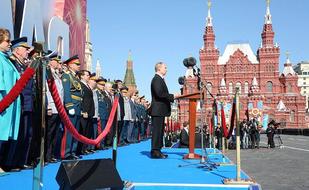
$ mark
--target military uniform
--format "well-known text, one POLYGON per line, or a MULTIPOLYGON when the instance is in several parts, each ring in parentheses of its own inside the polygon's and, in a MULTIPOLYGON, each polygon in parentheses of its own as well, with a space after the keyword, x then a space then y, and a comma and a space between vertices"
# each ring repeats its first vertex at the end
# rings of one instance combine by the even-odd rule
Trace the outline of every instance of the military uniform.
MULTIPOLYGON (((106 126, 109 116, 112 106, 112 102, 110 98, 108 97, 107 92, 101 90, 97 90, 96 93, 97 93, 98 103, 98 113, 100 120, 100 122, 102 130, 104 130, 106 126)), ((98 79, 96 84, 105 85, 106 80, 104 79, 98 79)), ((104 146, 104 141, 101 141, 101 145, 104 146)))
MULTIPOLYGON (((61 125, 61 120, 59 115, 54 101, 52 97, 48 87, 47 88, 47 109, 46 122, 45 143, 45 161, 48 162, 54 162, 59 158, 60 152, 60 145, 59 143, 57 147, 57 140, 62 138, 62 133, 60 123, 61 125)), ((63 88, 62 83, 61 76, 58 71, 59 70, 55 70, 51 66, 50 71, 54 79, 55 85, 56 83, 57 90, 62 102, 63 102, 63 88)), ((60 62, 60 58, 56 53, 54 56, 50 57, 51 61, 55 61, 60 62)))
MULTIPOLYGON (((81 110, 82 92, 80 81, 72 70, 69 70, 63 74, 62 77, 62 82, 64 90, 64 104, 67 111, 69 117, 72 123, 75 127, 77 131, 79 131, 80 125, 81 110)), ((71 134, 65 129, 64 137, 62 140, 62 144, 66 143, 65 144, 65 149, 66 150, 62 150, 62 157, 71 159, 69 158, 75 157, 76 152, 77 148, 77 140, 73 138, 71 134), (64 151, 64 155, 63 152, 64 151)), ((73 62, 71 61, 78 60, 78 56, 74 56, 65 62, 67 64, 79 64, 79 62, 73 62)))

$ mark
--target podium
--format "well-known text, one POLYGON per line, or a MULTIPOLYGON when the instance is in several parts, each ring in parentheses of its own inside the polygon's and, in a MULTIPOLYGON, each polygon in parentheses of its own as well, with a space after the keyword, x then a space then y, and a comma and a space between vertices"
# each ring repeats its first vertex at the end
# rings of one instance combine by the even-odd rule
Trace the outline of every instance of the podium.
POLYGON ((196 115, 197 101, 200 100, 201 96, 200 92, 195 92, 197 93, 193 93, 184 95, 177 97, 177 100, 189 99, 189 153, 183 156, 183 159, 200 159, 201 157, 201 155, 197 154, 194 153, 195 145, 195 135, 196 119, 196 115))

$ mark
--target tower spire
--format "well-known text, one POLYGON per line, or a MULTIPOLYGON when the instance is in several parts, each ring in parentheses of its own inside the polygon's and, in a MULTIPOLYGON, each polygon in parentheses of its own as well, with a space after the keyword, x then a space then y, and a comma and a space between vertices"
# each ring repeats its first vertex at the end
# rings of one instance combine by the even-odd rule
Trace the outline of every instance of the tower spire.
POLYGON ((132 61, 132 53, 130 49, 128 55, 128 60, 126 61, 132 61))
POLYGON ((270 10, 270 0, 266 0, 267 6, 265 18, 265 24, 272 24, 270 10))
POLYGON ((207 26, 212 26, 212 19, 210 9, 211 11, 211 0, 208 0, 208 11, 207 22, 207 26))
POLYGON ((211 50, 216 49, 214 42, 215 42, 215 37, 213 28, 212 19, 210 11, 211 7, 211 0, 208 0, 208 11, 207 22, 204 35, 203 37, 204 39, 204 45, 203 49, 211 50))
POLYGON ((100 61, 101 60, 97 59, 96 66, 96 77, 100 77, 101 75, 102 70, 101 69, 100 61))
POLYGON ((129 51, 128 58, 126 64, 127 62, 127 64, 124 80, 124 85, 128 87, 129 89, 130 94, 131 92, 135 92, 137 88, 135 81, 134 72, 133 73, 133 68, 132 53, 130 49, 129 51))

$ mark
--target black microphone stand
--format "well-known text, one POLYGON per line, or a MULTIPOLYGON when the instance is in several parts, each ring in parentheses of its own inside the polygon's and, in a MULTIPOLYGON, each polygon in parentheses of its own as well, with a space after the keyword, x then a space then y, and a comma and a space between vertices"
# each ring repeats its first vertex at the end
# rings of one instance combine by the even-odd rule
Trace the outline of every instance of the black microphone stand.
MULTIPOLYGON (((201 164, 202 165, 197 167, 199 168, 202 168, 211 171, 214 169, 215 169, 220 165, 208 159, 210 158, 208 157, 206 147, 204 147, 204 126, 207 126, 205 120, 206 116, 205 118, 206 110, 204 114, 205 107, 204 109, 204 92, 206 89, 209 93, 209 91, 206 86, 202 81, 200 75, 200 69, 196 66, 195 66, 197 69, 197 73, 195 73, 195 76, 198 77, 198 88, 200 92, 200 101, 199 99, 200 105, 200 119, 201 123, 200 123, 198 132, 200 133, 201 139, 201 155, 200 162, 198 163, 193 163, 181 165, 178 165, 178 167, 184 167, 188 166, 197 165, 201 164)), ((205 136, 206 134, 206 129, 205 131, 205 136)))

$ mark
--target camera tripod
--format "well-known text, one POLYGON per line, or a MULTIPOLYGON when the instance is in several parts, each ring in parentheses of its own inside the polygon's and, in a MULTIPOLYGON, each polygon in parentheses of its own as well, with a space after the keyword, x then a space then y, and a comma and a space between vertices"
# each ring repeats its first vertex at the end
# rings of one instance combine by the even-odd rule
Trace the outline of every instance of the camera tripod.
POLYGON ((279 133, 277 133, 276 132, 275 137, 278 141, 278 145, 279 149, 285 148, 284 147, 283 142, 281 137, 279 133))

